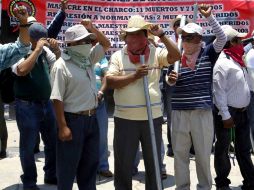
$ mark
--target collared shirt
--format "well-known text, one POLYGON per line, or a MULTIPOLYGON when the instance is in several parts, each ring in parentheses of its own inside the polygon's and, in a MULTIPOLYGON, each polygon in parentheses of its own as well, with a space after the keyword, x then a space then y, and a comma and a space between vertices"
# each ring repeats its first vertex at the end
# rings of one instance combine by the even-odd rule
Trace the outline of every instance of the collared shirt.
MULTIPOLYGON (((142 78, 122 88, 114 90, 115 111, 114 116, 125 119, 136 120, 147 120, 146 102, 145 98, 143 80, 142 78)), ((159 81, 161 73, 162 66, 168 66, 167 56, 168 52, 165 48, 156 48, 152 45, 149 45, 150 50, 150 54, 147 63, 151 69, 148 74, 148 80, 149 92, 151 103, 153 118, 157 118, 162 116, 161 107, 161 92, 159 86, 159 81)), ((109 68, 106 76, 122 76, 130 74, 135 72, 138 65, 132 63, 129 59, 127 51, 127 46, 124 46, 122 50, 115 52, 111 57, 109 68)))
POLYGON ((223 51, 219 57, 214 67, 213 74, 213 84, 214 102, 216 106, 219 110, 219 114, 222 116, 222 120, 226 120, 230 118, 230 114, 228 110, 228 106, 236 108, 243 108, 249 105, 250 99, 250 90, 248 84, 248 77, 246 68, 242 67, 236 62, 232 58, 228 59, 225 53, 223 51))
MULTIPOLYGON (((194 70, 193 70, 188 67, 183 67, 181 66, 179 71, 180 75, 177 80, 175 85, 171 100, 172 104, 172 110, 183 110, 206 109, 212 109, 213 104, 212 99, 212 73, 213 67, 217 59, 227 40, 226 36, 221 28, 219 24, 216 20, 212 14, 207 19, 212 28, 214 33, 216 37, 215 41, 202 48, 198 57, 194 70)), ((173 67, 168 69, 170 73, 173 67)))
MULTIPOLYGON (((251 49, 250 49, 246 55, 245 58, 245 62, 248 69, 249 83, 250 90, 254 92, 254 49, 251 49)), ((252 48, 252 44, 251 47, 252 48)))
POLYGON ((11 66, 16 63, 16 62, 27 54, 31 47, 31 45, 25 46, 21 41, 20 43, 19 38, 15 43, 1 44, 0 45, 0 70, 1 70, 5 69, 11 66))
POLYGON ((89 61, 92 63, 90 67, 83 69, 74 64, 71 59, 65 60, 63 58, 59 58, 55 63, 51 71, 51 80, 52 88, 51 99, 55 99, 64 102, 64 111, 74 113, 91 109, 96 108, 98 103, 97 100, 97 96, 96 83, 94 71, 94 64, 101 60, 105 54, 103 47, 98 44, 91 50, 89 61))

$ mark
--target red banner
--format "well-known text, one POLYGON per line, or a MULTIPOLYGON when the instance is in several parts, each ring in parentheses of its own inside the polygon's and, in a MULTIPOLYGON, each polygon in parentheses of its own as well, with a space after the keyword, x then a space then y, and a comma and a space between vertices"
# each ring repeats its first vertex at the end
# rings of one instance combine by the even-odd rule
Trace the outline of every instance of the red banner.
MULTIPOLYGON (((173 32, 170 23, 170 21, 180 14, 185 15, 192 20, 194 12, 193 0, 176 0, 172 1, 160 0, 90 0, 86 1, 80 0, 69 0, 67 15, 64 25, 60 34, 59 35, 59 40, 63 40, 63 34, 66 29, 74 24, 78 23, 85 18, 90 18, 110 39, 113 45, 112 52, 122 47, 123 42, 119 42, 118 34, 119 30, 127 26, 127 21, 130 16, 138 14, 144 16, 147 21, 160 24, 165 30, 167 35, 171 35, 173 32)), ((213 13, 221 25, 230 25, 241 32, 246 32, 250 34, 254 28, 254 1, 218 0, 212 0, 208 1, 202 0, 198 0, 197 3, 207 3, 213 5, 213 13)), ((18 5, 25 5, 28 9, 30 14, 36 17, 38 21, 48 25, 60 8, 60 0, 50 0, 46 1, 42 0, 2 0, 3 10, 6 10, 10 16, 12 15, 13 8, 18 5)), ((211 35, 212 32, 205 18, 203 18, 198 12, 197 17, 197 22, 206 30, 205 35, 211 35)), ((11 25, 15 25, 16 21, 12 16, 10 22, 11 25)))

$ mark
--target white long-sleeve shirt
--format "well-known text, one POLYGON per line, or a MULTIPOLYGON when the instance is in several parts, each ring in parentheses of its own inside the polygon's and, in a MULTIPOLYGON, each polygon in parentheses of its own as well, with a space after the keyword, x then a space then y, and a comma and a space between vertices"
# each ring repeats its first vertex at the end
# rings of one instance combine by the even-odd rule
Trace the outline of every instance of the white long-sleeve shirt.
MULTIPOLYGON (((249 82, 249 86, 251 91, 254 91, 254 49, 252 49, 254 48, 250 49, 246 55, 245 59, 246 65, 248 69, 249 82)), ((251 46, 252 48, 252 45, 251 46)))
POLYGON ((213 74, 213 84, 214 102, 216 106, 219 110, 219 115, 222 115, 222 120, 228 120, 231 116, 228 110, 228 106, 236 108, 243 108, 249 105, 250 99, 250 90, 248 84, 248 77, 246 68, 242 68, 239 64, 232 59, 227 58, 225 53, 223 51, 219 57, 214 67, 213 74))

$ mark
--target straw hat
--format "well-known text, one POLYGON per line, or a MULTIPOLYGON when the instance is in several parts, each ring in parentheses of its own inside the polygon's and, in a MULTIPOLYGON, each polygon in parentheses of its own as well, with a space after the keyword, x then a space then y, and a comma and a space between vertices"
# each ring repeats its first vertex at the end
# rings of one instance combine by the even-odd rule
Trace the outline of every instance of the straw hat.
POLYGON ((134 32, 142 30, 148 30, 151 24, 151 23, 145 21, 143 17, 139 15, 134 15, 133 17, 132 15, 128 21, 127 28, 121 29, 120 36, 119 34, 120 39, 124 39, 126 35, 127 32, 134 32))

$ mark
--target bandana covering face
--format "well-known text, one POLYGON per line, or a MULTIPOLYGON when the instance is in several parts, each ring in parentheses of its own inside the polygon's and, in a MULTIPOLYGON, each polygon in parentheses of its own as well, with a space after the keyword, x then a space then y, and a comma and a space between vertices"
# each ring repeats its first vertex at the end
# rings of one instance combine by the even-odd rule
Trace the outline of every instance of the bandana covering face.
POLYGON ((92 46, 91 44, 86 44, 82 45, 79 45, 67 47, 66 49, 68 52, 68 54, 75 63, 81 68, 85 69, 87 67, 91 66, 91 64, 89 60, 90 53, 92 46))
POLYGON ((224 53, 228 55, 235 61, 241 65, 241 67, 245 67, 245 66, 244 62, 242 58, 244 54, 244 48, 242 44, 238 44, 240 45, 236 45, 230 48, 224 49, 224 53))
POLYGON ((198 57, 201 50, 202 43, 195 44, 193 43, 183 42, 182 44, 184 52, 183 51, 182 61, 181 59, 182 63, 183 68, 184 67, 188 67, 192 69, 193 71, 195 68, 196 62, 198 57))
POLYGON ((127 48, 128 55, 131 62, 135 64, 139 63, 140 61, 140 55, 145 55, 145 61, 147 61, 149 57, 150 51, 148 44, 148 41, 146 37, 144 35, 143 37, 137 36, 128 36, 126 40, 127 48), (140 52, 140 50, 143 50, 143 52, 140 52))

